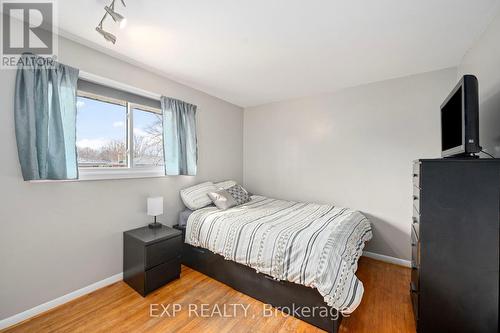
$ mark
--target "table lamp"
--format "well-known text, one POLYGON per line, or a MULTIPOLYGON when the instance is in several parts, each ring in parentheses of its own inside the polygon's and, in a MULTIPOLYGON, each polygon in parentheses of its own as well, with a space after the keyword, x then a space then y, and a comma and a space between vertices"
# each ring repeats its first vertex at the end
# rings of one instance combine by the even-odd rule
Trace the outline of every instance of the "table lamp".
POLYGON ((157 216, 162 215, 163 213, 163 197, 149 197, 151 198, 147 198, 147 215, 152 216, 154 216, 154 223, 151 223, 147 226, 152 229, 161 228, 162 224, 158 223, 157 220, 157 216))

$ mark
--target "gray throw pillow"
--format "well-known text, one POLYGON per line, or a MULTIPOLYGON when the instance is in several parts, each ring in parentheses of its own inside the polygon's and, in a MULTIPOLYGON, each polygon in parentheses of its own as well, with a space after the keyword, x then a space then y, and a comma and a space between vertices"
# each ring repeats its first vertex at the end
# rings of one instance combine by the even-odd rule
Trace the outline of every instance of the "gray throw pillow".
POLYGON ((246 203, 250 201, 251 199, 249 194, 242 186, 237 184, 225 190, 234 198, 235 202, 236 201, 237 205, 241 205, 246 203))
POLYGON ((222 190, 217 191, 213 192, 208 192, 208 195, 212 201, 216 206, 218 208, 222 210, 225 210, 229 208, 233 207, 237 205, 237 203, 233 197, 227 191, 222 189, 222 190))

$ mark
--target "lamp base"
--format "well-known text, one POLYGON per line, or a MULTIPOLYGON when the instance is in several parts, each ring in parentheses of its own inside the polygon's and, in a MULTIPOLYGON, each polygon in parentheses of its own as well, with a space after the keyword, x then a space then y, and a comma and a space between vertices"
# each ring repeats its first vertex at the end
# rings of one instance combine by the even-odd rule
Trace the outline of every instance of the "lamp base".
POLYGON ((162 227, 162 224, 157 222, 152 223, 148 224, 148 227, 152 229, 157 229, 162 227))

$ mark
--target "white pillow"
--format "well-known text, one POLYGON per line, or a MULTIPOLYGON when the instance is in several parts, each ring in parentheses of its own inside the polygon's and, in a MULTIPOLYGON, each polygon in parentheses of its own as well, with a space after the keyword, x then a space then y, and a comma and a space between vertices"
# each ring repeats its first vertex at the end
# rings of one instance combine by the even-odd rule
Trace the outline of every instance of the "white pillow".
POLYGON ((237 205, 237 203, 235 199, 226 190, 222 189, 216 192, 209 192, 208 195, 216 206, 218 208, 222 210, 224 210, 228 209, 237 205))
POLYGON ((181 190, 180 195, 183 202, 188 208, 192 210, 196 210, 202 208, 211 204, 212 202, 209 196, 208 197, 208 192, 214 192, 220 189, 211 182, 206 182, 181 190))
POLYGON ((226 190, 231 187, 237 184, 237 182, 233 180, 226 180, 221 182, 215 183, 215 187, 216 185, 218 188, 226 190))

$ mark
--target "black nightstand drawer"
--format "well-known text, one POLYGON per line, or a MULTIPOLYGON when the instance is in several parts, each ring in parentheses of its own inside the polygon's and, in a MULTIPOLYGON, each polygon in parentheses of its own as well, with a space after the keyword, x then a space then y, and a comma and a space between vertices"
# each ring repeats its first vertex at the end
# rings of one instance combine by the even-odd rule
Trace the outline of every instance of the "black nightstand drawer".
POLYGON ((171 238, 166 240, 149 245, 146 248, 146 269, 151 268, 175 258, 179 257, 181 253, 182 245, 182 239, 180 235, 177 237, 171 238))
POLYGON ((124 241, 123 271, 124 281, 143 296, 180 276, 180 258, 182 247, 182 232, 177 230, 163 225, 159 228, 154 229, 146 227, 138 228, 124 232, 123 242, 124 241))
POLYGON ((145 284, 146 282, 145 290, 146 294, 150 292, 159 288, 169 282, 180 277, 180 259, 176 258, 170 261, 159 265, 145 272, 145 284))

